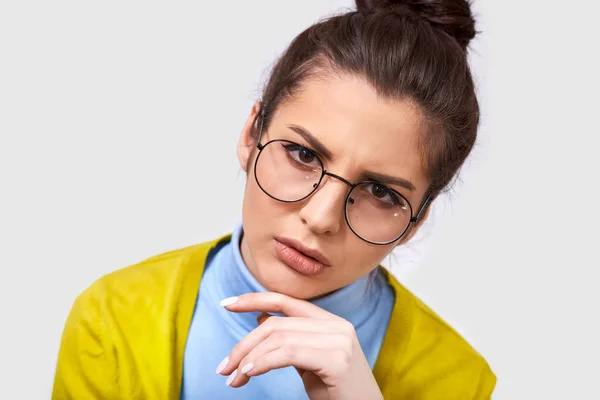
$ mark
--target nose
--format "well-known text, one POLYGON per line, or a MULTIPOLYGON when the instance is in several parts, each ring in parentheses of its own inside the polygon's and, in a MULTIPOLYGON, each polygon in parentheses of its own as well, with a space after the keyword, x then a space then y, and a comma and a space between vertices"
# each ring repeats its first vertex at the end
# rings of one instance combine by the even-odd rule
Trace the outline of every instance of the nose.
POLYGON ((315 234, 323 234, 332 235, 338 233, 345 222, 344 209, 346 196, 349 189, 346 183, 337 179, 332 179, 326 175, 316 191, 309 197, 305 201, 299 213, 302 222, 315 234))

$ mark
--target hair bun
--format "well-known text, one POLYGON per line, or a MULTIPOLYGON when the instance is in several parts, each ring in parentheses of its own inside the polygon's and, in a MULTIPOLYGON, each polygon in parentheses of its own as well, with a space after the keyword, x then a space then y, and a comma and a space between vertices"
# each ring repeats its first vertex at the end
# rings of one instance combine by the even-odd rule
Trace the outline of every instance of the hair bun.
POLYGON ((409 9, 416 14, 430 22, 434 26, 445 31, 446 33, 455 38, 465 51, 469 43, 476 36, 475 23, 468 0, 356 0, 357 10, 364 12, 374 12, 380 10, 392 9, 401 6, 409 9))

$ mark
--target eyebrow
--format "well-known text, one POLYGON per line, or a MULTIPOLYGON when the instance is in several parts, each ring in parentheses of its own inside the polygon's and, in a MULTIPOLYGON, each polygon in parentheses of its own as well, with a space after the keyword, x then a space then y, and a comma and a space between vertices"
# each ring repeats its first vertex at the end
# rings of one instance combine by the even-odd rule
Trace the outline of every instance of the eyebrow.
MULTIPOLYGON (((414 185, 409 181, 405 179, 369 171, 365 171, 362 175, 364 179, 387 185, 396 185, 412 191, 416 190, 414 185)), ((323 143, 322 143, 312 134, 305 128, 299 125, 289 124, 288 127, 299 135, 305 140, 319 153, 328 160, 331 160, 333 156, 323 143)))
POLYGON ((363 175, 365 179, 375 181, 387 185, 396 185, 404 188, 408 190, 413 191, 417 188, 409 181, 405 179, 397 177, 394 177, 378 173, 366 171, 363 175))
POLYGON ((303 138, 319 153, 326 159, 331 160, 332 158, 332 153, 313 135, 306 129, 300 126, 291 124, 287 126, 303 138))

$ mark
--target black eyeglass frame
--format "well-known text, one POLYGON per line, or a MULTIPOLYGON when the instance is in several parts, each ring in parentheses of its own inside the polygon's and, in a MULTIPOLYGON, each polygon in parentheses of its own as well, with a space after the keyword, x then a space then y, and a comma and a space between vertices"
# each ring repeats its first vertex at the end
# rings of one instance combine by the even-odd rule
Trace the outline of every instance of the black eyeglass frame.
POLYGON ((283 139, 274 139, 269 141, 263 145, 261 143, 265 116, 263 111, 260 115, 260 123, 259 134, 257 142, 257 147, 259 151, 254 162, 254 176, 258 185, 266 195, 275 200, 286 203, 294 203, 302 201, 309 197, 317 190, 325 176, 329 176, 339 180, 350 187, 345 199, 344 213, 346 222, 348 226, 355 235, 365 242, 376 245, 388 245, 402 238, 413 223, 418 223, 424 215, 426 208, 431 203, 431 193, 427 194, 416 215, 417 216, 413 216, 413 208, 409 200, 399 192, 388 186, 375 181, 363 181, 356 183, 352 183, 340 176, 330 172, 325 169, 322 161, 319 156, 309 149, 318 161, 321 167, 321 176, 316 184, 314 184, 311 192, 300 199, 288 201, 274 197, 263 188, 257 176, 257 164, 263 149, 268 145, 275 142, 283 142, 292 144, 301 147, 306 147, 297 143, 283 139), (352 205, 353 201, 349 196, 356 187, 365 184, 374 184, 383 187, 401 197, 409 206, 411 217, 406 227, 402 233, 393 240, 385 242, 374 242, 364 238, 354 230, 348 218, 347 206, 350 200, 352 205))

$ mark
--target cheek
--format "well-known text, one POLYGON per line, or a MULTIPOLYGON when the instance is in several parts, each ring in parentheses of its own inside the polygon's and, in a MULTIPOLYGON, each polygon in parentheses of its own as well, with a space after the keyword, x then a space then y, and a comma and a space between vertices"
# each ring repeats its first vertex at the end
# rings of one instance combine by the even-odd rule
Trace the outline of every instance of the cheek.
POLYGON ((243 205, 244 225, 253 224, 260 224, 254 228, 260 228, 260 226, 268 226, 273 222, 281 222, 280 218, 294 212, 294 205, 280 202, 271 198, 263 192, 257 184, 252 170, 248 173, 244 196, 243 205))
POLYGON ((350 231, 343 247, 345 251, 341 255, 340 259, 344 267, 345 274, 352 277, 351 281, 357 279, 372 271, 376 266, 380 265, 382 260, 393 250, 394 245, 379 246, 367 243, 358 238, 350 231))

